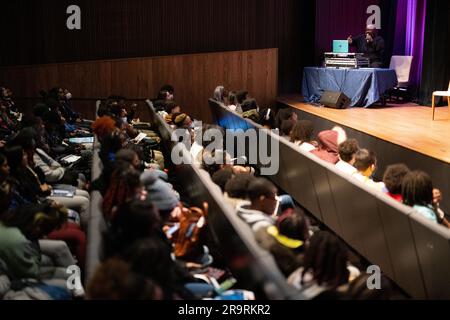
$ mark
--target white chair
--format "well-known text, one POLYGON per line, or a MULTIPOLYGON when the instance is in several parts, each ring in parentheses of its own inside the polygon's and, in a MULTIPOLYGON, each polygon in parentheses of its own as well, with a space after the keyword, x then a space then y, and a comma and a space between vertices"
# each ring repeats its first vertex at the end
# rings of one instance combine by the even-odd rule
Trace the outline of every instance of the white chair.
POLYGON ((450 109, 450 80, 449 83, 448 91, 439 91, 433 92, 432 99, 432 119, 435 120, 435 111, 436 97, 447 97, 448 105, 450 109))
MULTIPOLYGON (((398 85, 392 90, 391 95, 392 96, 394 92, 402 93, 403 96, 406 96, 408 88, 410 81, 410 76, 413 58, 412 56, 392 56, 390 64, 390 69, 395 70, 398 80, 398 85)), ((396 94, 397 98, 401 95, 396 94)))

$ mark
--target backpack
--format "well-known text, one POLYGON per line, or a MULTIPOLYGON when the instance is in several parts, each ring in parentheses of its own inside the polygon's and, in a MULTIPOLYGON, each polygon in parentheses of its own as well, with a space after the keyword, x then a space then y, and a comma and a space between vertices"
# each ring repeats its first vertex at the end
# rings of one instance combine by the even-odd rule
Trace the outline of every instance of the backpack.
POLYGON ((191 261, 196 259, 195 255, 201 247, 201 241, 203 230, 206 229, 208 210, 208 204, 204 202, 203 209, 192 207, 186 210, 181 210, 181 214, 179 218, 179 222, 180 226, 178 231, 173 238, 175 255, 178 259, 191 261))

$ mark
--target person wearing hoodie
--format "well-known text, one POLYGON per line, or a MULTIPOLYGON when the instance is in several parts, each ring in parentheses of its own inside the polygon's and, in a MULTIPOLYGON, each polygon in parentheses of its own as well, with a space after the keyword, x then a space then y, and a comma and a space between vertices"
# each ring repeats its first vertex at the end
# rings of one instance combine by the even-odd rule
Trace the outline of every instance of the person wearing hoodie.
POLYGON ((321 131, 318 136, 319 147, 315 150, 310 152, 315 155, 321 159, 334 165, 339 162, 339 153, 338 146, 342 143, 348 139, 345 132, 341 127, 335 127, 331 130, 321 131))
POLYGON ((310 152, 315 155, 319 158, 334 165, 339 162, 338 145, 337 141, 338 139, 338 133, 332 130, 329 130, 320 132, 318 136, 319 148, 310 152))
POLYGON ((255 234, 262 228, 266 229, 271 226, 275 225, 275 219, 274 217, 278 211, 279 201, 277 194, 277 189, 269 180, 262 178, 256 178, 248 185, 248 197, 251 203, 243 203, 237 207, 237 211, 240 218, 250 226, 255 234))
POLYGON ((146 197, 149 201, 153 203, 158 210, 162 220, 163 224, 167 223, 175 214, 176 216, 176 212, 180 207, 180 198, 178 193, 173 189, 171 185, 160 178, 159 174, 155 171, 145 171, 140 175, 140 180, 146 191, 147 192, 146 197))

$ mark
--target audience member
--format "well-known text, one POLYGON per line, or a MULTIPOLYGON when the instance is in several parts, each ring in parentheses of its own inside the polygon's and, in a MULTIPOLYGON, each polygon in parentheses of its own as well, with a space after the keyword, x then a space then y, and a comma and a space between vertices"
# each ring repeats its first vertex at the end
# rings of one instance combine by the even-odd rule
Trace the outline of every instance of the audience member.
POLYGON ((240 173, 242 174, 237 174, 228 181, 225 186, 225 199, 233 208, 237 208, 241 203, 249 201, 248 191, 250 183, 256 179, 254 175, 250 174, 240 173))
POLYGON ((411 171, 405 164, 396 164, 388 166, 386 170, 383 179, 383 183, 384 181, 386 187, 387 195, 399 202, 403 202, 402 193, 402 185, 404 177, 411 171))
POLYGON ((291 139, 292 132, 295 125, 296 125, 296 121, 292 120, 286 120, 281 123, 280 133, 281 137, 282 137, 289 140, 291 139))
POLYGON ((338 145, 339 133, 334 130, 326 130, 328 131, 323 131, 319 133, 318 137, 318 141, 319 145, 317 149, 311 151, 311 153, 321 159, 334 165, 339 162, 338 145))
POLYGON ((286 108, 279 110, 276 117, 276 127, 279 128, 280 128, 283 122, 289 120, 291 120, 297 122, 298 120, 298 116, 296 112, 291 108, 286 108))
POLYGON ((259 121, 258 123, 266 129, 270 130, 275 129, 275 116, 273 110, 270 108, 266 108, 259 110, 259 121))
POLYGON ((266 228, 274 225, 275 221, 274 217, 278 210, 279 200, 276 187, 269 181, 263 178, 256 178, 249 184, 248 191, 248 197, 250 201, 250 204, 244 203, 237 208, 238 214, 242 220, 246 222, 252 229, 256 233, 261 228, 266 228))
POLYGON ((117 258, 113 258, 106 261, 99 266, 89 283, 86 296, 89 300, 126 301, 136 301, 163 300, 163 290, 150 279, 142 275, 133 272, 129 264, 121 259, 117 258))
POLYGON ((306 152, 310 152, 316 149, 315 142, 312 141, 312 137, 314 129, 312 122, 308 120, 301 120, 296 123, 292 130, 291 137, 291 142, 298 146, 302 150, 306 152))
POLYGON ((356 139, 349 139, 348 140, 340 144, 338 148, 339 156, 339 161, 336 165, 337 169, 347 174, 352 175, 357 173, 357 169, 354 166, 356 159, 356 154, 359 150, 359 145, 356 139))
POLYGON ((243 112, 242 108, 238 101, 237 94, 236 92, 232 91, 230 91, 228 95, 228 103, 227 107, 231 110, 236 112, 240 114, 244 113, 243 112))
POLYGON ((433 185, 430 176, 424 172, 420 171, 411 171, 403 178, 402 191, 403 202, 407 205, 412 207, 420 214, 432 222, 441 224, 449 228, 450 226, 448 221, 445 217, 445 213, 440 209, 438 208, 433 199, 433 185))
POLYGON ((348 254, 347 250, 339 240, 339 239, 330 233, 325 231, 319 231, 313 235, 310 241, 310 245, 305 254, 304 266, 298 270, 289 277, 288 282, 298 288, 305 298, 314 299, 328 291, 338 291, 343 290, 343 286, 348 285, 350 273, 347 267, 348 261, 348 254))
POLYGON ((357 170, 357 172, 353 174, 353 177, 370 187, 374 189, 379 191, 383 191, 385 187, 384 182, 375 182, 372 177, 376 169, 377 161, 375 153, 366 149, 360 149, 355 156, 355 161, 354 166, 357 170))
POLYGON ((222 86, 218 86, 214 91, 213 98, 215 101, 220 103, 220 104, 225 106, 225 88, 222 86))

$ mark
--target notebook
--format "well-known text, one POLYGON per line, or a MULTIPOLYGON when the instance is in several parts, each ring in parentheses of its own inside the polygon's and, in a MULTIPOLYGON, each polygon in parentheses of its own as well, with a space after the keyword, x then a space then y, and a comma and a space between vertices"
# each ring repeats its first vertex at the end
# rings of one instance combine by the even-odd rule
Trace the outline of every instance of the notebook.
POLYGON ((76 162, 80 160, 81 158, 81 156, 72 155, 68 155, 70 156, 67 156, 61 159, 61 162, 68 164, 71 164, 76 162))

